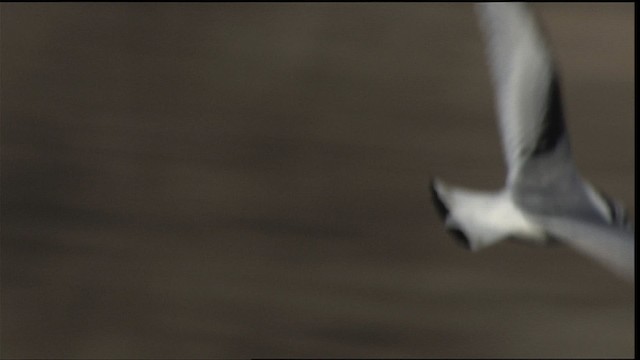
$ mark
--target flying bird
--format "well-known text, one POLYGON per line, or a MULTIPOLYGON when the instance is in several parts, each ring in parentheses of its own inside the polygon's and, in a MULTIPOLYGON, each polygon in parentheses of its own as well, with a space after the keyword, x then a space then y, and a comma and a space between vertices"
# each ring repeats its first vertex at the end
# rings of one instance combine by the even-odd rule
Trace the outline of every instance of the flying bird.
POLYGON ((495 94, 495 99, 503 149, 508 171, 505 186, 497 192, 482 192, 451 186, 437 179, 431 181, 432 199, 448 230, 468 249, 475 251, 507 239, 511 239, 542 245, 559 242, 566 244, 594 259, 623 278, 634 281, 634 231, 621 204, 599 191, 580 175, 573 160, 562 108, 558 73, 546 41, 534 14, 525 3, 476 3, 475 8, 487 49, 487 56, 495 94))

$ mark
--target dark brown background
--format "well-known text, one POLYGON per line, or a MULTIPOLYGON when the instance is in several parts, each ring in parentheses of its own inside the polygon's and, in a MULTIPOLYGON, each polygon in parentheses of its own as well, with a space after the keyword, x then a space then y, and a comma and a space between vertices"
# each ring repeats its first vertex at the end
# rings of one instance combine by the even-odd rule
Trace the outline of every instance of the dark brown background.
MULTIPOLYGON (((470 4, 2 4, 2 356, 7 357, 105 357, 152 358, 284 356, 557 357, 631 357, 634 353, 634 288, 568 248, 548 249, 504 243, 474 255, 458 247, 444 231, 429 200, 428 180, 435 175, 464 186, 486 189, 501 187, 504 173, 488 75, 477 25, 470 4)), ((536 4, 559 58, 569 126, 576 159, 586 177, 634 210, 634 6, 630 4, 536 4)))

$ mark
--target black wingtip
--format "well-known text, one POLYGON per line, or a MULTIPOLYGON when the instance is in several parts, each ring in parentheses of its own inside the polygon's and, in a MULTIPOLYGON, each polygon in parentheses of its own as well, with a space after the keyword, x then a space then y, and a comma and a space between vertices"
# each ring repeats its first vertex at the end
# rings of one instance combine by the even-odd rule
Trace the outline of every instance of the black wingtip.
POLYGON ((445 221, 449 213, 449 211, 445 204, 442 201, 436 189, 435 188, 435 181, 436 181, 433 177, 430 181, 430 186, 431 198, 434 205, 439 215, 443 221, 445 221))
MULTIPOLYGON (((441 199, 435 187, 436 180, 433 177, 430 181, 430 189, 432 201, 439 215, 444 222, 447 218, 450 212, 448 208, 441 199)), ((456 243, 468 250, 471 250, 471 245, 469 240, 465 234, 461 230, 453 228, 449 228, 445 226, 446 230, 452 235, 456 243)))
POLYGON ((471 250, 471 245, 469 240, 466 236, 461 230, 457 229, 447 229, 450 234, 452 234, 453 237, 456 243, 468 250, 471 250))
POLYGON ((545 116, 543 119, 540 133, 534 149, 531 155, 536 156, 544 155, 553 151, 564 136, 566 131, 561 100, 559 81, 558 75, 554 73, 549 85, 545 116))

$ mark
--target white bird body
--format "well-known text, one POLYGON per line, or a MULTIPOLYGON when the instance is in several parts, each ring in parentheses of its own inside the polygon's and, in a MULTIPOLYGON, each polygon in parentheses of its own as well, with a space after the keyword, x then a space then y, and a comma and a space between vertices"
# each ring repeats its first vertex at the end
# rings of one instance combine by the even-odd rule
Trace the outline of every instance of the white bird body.
POLYGON ((474 251, 509 238, 542 245, 557 241, 567 244, 599 261, 614 272, 633 281, 634 277, 634 231, 627 222, 623 208, 616 202, 598 192, 579 175, 572 158, 562 110, 558 76, 550 53, 534 15, 524 3, 480 3, 476 7, 487 46, 487 52, 495 91, 499 125, 508 172, 505 187, 500 191, 492 193, 474 191, 449 186, 438 180, 432 182, 432 191, 434 202, 444 219, 446 228, 463 240, 464 245, 474 251))

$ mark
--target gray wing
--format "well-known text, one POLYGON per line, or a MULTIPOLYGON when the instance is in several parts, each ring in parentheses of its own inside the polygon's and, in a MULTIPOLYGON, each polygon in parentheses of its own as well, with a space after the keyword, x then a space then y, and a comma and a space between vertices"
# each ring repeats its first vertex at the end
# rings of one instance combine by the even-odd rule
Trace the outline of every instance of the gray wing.
POLYGON ((535 16, 525 3, 484 3, 476 4, 476 10, 487 47, 487 55, 496 95, 496 103, 504 154, 509 171, 506 185, 511 186, 522 178, 526 178, 533 184, 545 185, 544 183, 557 182, 558 178, 575 178, 575 170, 572 166, 569 143, 563 119, 558 77, 553 62, 552 57, 535 16))
POLYGON ((546 231, 562 242, 567 244, 582 253, 596 260, 609 269, 628 280, 634 281, 634 230, 629 227, 622 227, 610 225, 602 222, 583 221, 579 219, 547 216, 535 216, 546 231))
POLYGON ((634 230, 624 226, 616 208, 607 197, 594 191, 590 185, 580 177, 571 156, 570 146, 563 115, 558 77, 549 48, 535 16, 525 3, 483 3, 475 5, 487 47, 487 55, 496 95, 497 110, 504 155, 508 166, 507 188, 512 193, 514 201, 529 215, 538 220, 548 233, 600 262, 612 270, 628 278, 634 278, 634 230))

